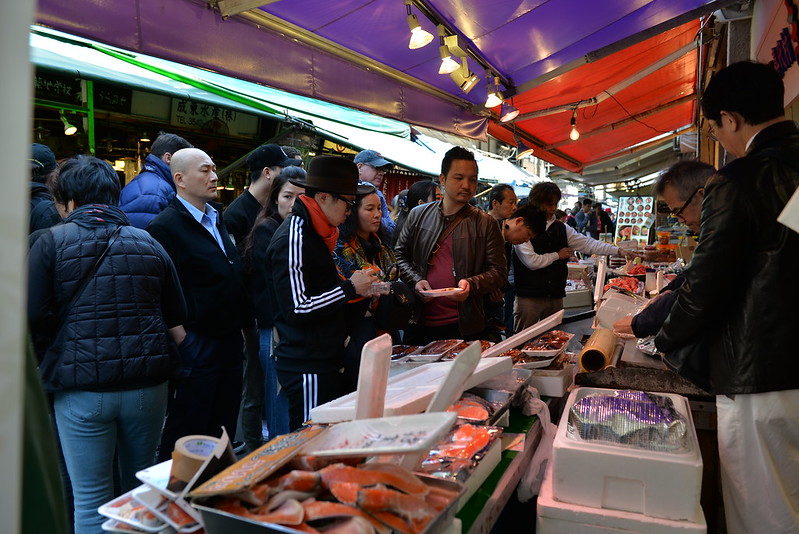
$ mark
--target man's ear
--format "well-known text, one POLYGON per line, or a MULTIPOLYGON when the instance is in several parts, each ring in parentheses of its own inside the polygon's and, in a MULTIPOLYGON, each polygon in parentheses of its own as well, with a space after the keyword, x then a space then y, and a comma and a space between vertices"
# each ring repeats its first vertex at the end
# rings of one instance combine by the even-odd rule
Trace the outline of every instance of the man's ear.
POLYGON ((178 172, 177 172, 173 174, 173 180, 176 186, 180 188, 185 188, 185 182, 184 182, 182 173, 178 172))
POLYGON ((168 166, 171 162, 172 154, 168 152, 167 152, 161 157, 162 161, 164 161, 168 166))
POLYGON ((743 126, 744 122, 742 117, 738 112, 720 111, 720 118, 722 122, 724 128, 728 128, 730 131, 735 132, 739 130, 743 126))

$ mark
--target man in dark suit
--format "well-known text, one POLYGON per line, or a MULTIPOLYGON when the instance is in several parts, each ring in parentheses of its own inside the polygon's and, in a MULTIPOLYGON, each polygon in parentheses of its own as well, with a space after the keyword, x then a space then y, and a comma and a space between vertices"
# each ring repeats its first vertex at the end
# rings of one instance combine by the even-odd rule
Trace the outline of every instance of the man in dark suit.
POLYGON ((173 153, 170 165, 178 195, 146 228, 163 245, 175 264, 187 303, 186 337, 179 346, 181 368, 172 398, 159 452, 160 460, 168 459, 178 438, 191 434, 220 435, 221 425, 232 435, 235 431, 242 386, 242 328, 251 328, 252 314, 244 286, 240 261, 235 247, 221 219, 221 205, 212 201, 217 197, 216 167, 210 157, 200 149, 188 148, 173 153))

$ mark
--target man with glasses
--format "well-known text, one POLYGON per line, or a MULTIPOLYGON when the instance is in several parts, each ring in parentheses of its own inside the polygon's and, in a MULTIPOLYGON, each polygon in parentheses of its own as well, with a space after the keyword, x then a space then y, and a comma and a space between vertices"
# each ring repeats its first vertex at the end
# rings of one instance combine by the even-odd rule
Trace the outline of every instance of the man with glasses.
MULTIPOLYGON (((720 143, 736 159, 719 170, 704 186, 699 244, 693 255, 684 285, 667 319, 655 339, 657 348, 672 357, 691 353, 693 364, 704 357, 711 391, 716 394, 720 466, 727 528, 729 533, 799 532, 799 414, 799 360, 796 356, 796 274, 799 263, 799 235, 776 220, 799 184, 799 126, 785 119, 783 81, 771 65, 739 61, 719 71, 710 80, 701 98, 702 112, 720 143), (704 352, 689 350, 701 339, 704 352)), ((680 213, 685 218, 690 205, 680 213)))
MULTIPOLYGON (((654 187, 654 194, 662 198, 667 204, 675 217, 682 223, 689 227, 692 232, 699 234, 705 182, 716 172, 712 166, 699 161, 687 160, 675 164, 659 177, 654 187)), ((628 316, 618 320, 614 325, 614 331, 623 334, 632 334, 639 338, 643 338, 657 334, 663 324, 679 294, 679 290, 685 279, 682 273, 662 289, 658 296, 651 300, 644 309, 634 316, 628 316)))
POLYGON ((306 181, 292 183, 305 189, 305 193, 296 199, 290 216, 286 218, 275 233, 267 251, 265 283, 273 312, 278 341, 274 351, 278 380, 289 401, 289 423, 292 431, 309 419, 311 408, 339 397, 342 393, 342 373, 346 325, 345 304, 358 295, 366 298, 376 277, 372 271, 357 271, 347 280, 337 270, 332 256, 338 237, 338 225, 344 222, 355 203, 355 195, 375 191, 371 185, 358 185, 358 169, 353 162, 338 156, 317 156, 309 162, 306 181))
POLYGON ((390 170, 393 166, 388 160, 384 159, 380 153, 374 150, 363 150, 356 155, 354 161, 358 169, 360 182, 373 185, 377 192, 381 206, 381 239, 385 242, 392 242, 392 237, 395 230, 395 223, 390 215, 390 211, 381 189, 386 172, 390 170))
POLYGON ((399 236, 396 248, 397 263, 403 281, 413 287, 424 304, 415 325, 411 325, 405 333, 405 343, 422 345, 434 340, 456 338, 470 340, 487 338, 494 330, 487 327, 483 297, 506 284, 508 274, 502 237, 499 225, 490 215, 470 205, 477 188, 478 168, 473 153, 461 147, 454 147, 447 152, 442 162, 440 182, 444 190, 443 200, 428 203, 411 210, 399 236), (452 290, 441 296, 431 290, 452 290))

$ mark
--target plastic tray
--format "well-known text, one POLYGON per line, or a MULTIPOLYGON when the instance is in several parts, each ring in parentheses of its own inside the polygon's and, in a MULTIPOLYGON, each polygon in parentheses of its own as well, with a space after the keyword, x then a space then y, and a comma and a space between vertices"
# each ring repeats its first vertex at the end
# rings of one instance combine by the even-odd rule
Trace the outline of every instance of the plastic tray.
POLYGON ((434 362, 439 360, 452 349, 464 342, 460 339, 450 339, 448 340, 442 340, 434 341, 421 348, 416 352, 412 352, 407 355, 408 360, 414 362, 434 362))
POLYGON ((435 413, 407 415, 370 419, 363 419, 334 425, 304 447, 301 454, 319 456, 370 456, 382 454, 402 454, 426 451, 440 439, 451 427, 458 415, 452 411, 435 413))
POLYGON ((171 501, 158 491, 146 485, 143 485, 133 490, 133 498, 151 511, 162 521, 172 527, 179 532, 188 534, 196 531, 201 528, 199 513, 184 502, 176 501, 171 501), (191 518, 191 521, 179 524, 168 513, 167 508, 171 502, 173 506, 177 506, 182 510, 191 518))
POLYGON ((120 514, 122 509, 126 504, 130 503, 134 506, 139 506, 146 508, 140 503, 134 499, 133 495, 136 490, 136 488, 99 507, 98 512, 104 516, 129 525, 143 532, 159 532, 169 526, 156 516, 150 525, 126 516, 120 514))
POLYGON ((460 288, 439 288, 441 289, 424 290, 418 291, 422 296, 431 297, 439 297, 457 294, 463 292, 464 290, 460 288))

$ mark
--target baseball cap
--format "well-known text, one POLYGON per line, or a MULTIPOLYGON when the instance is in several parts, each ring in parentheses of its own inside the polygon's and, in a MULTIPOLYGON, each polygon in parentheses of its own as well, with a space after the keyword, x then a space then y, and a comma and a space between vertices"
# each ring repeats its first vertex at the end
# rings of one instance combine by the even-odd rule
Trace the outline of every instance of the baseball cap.
POLYGON ((380 153, 374 150, 363 150, 357 154, 353 161, 357 164, 362 163, 367 164, 377 168, 388 166, 392 166, 392 163, 385 159, 383 157, 380 153))
POLYGON ((281 167, 298 166, 302 163, 302 159, 295 159, 289 158, 280 146, 276 144, 267 144, 259 147, 250 153, 247 159, 247 165, 251 171, 259 171, 266 167, 280 166, 281 167))
POLYGON ((48 174, 56 168, 57 164, 54 154, 50 148, 45 145, 38 143, 33 143, 32 146, 31 169, 35 171, 37 175, 44 175, 48 174))

